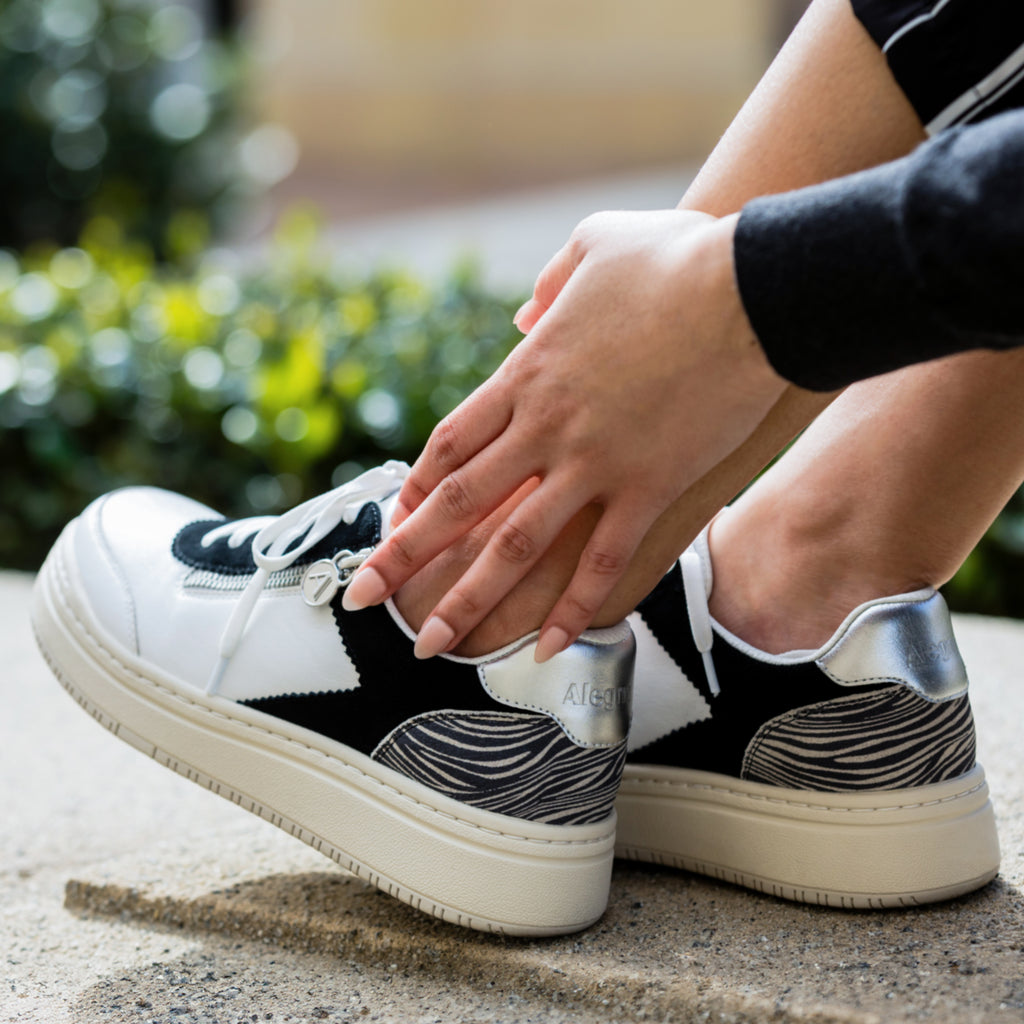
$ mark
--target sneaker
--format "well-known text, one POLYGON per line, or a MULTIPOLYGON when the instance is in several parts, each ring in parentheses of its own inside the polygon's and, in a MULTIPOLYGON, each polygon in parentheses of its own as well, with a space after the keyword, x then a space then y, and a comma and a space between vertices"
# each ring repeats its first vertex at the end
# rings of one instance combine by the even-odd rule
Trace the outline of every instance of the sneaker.
POLYGON ((567 651, 541 666, 533 662, 536 633, 485 657, 414 659, 413 634, 392 603, 352 613, 341 608, 341 593, 350 575, 380 541, 408 467, 392 462, 281 516, 229 521, 188 498, 151 488, 126 488, 98 500, 65 529, 38 576, 31 613, 40 646, 57 677, 82 706, 113 733, 156 760, 302 839, 365 880, 435 917, 477 929, 524 935, 560 934, 586 928, 606 906, 614 842, 614 799, 624 762, 634 644, 628 625, 588 632, 567 651))
POLYGON ((774 655, 753 648, 709 617, 712 574, 706 531, 630 617, 638 644, 633 725, 618 806, 618 856, 673 866, 801 902, 856 908, 914 905, 953 897, 983 886, 998 873, 999 847, 984 773, 975 760, 975 735, 965 672, 942 596, 929 589, 868 602, 854 609, 822 649, 774 655))

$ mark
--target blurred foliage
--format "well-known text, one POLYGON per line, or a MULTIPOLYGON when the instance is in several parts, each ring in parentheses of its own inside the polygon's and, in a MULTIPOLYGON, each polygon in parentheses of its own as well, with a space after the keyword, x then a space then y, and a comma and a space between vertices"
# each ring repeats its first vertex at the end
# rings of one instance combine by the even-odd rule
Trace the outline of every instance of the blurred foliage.
POLYGON ((1024 618, 1024 491, 1018 491, 951 581, 942 590, 952 610, 1024 618))
POLYGON ((294 162, 294 142, 279 129, 264 125, 243 136, 237 115, 244 71, 241 48, 228 37, 218 37, 202 18, 203 5, 145 0, 0 0, 0 131, 5 142, 0 160, 0 244, 19 248, 40 238, 72 243, 87 217, 103 211, 119 219, 130 232, 161 246, 172 218, 182 209, 202 210, 216 233, 254 190, 287 174, 294 162))
MULTIPOLYGON (((330 488, 387 458, 415 459, 434 424, 494 371, 519 336, 510 321, 518 302, 497 297, 483 289, 471 265, 463 266, 435 288, 396 270, 353 275, 323 253, 314 217, 297 211, 284 221, 266 258, 259 261, 221 250, 202 251, 208 233, 203 219, 184 211, 168 223, 178 260, 160 263, 146 244, 126 238, 119 223, 105 216, 90 220, 75 248, 36 245, 20 256, 0 249, 0 566, 31 569, 40 563, 62 526, 96 496, 120 485, 148 483, 187 493, 232 516, 274 512, 330 488)), ((1019 492, 944 591, 953 609, 1024 617, 1024 496, 1019 492)))
MULTIPOLYGON (((400 271, 351 276, 321 253, 313 217, 295 212, 283 224, 267 259, 259 262, 219 250, 160 264, 146 245, 126 239, 116 221, 102 216, 88 222, 76 247, 36 246, 21 256, 0 249, 0 565, 29 569, 39 564, 62 525, 94 497, 121 484, 149 483, 182 491, 232 515, 273 512, 338 484, 386 458, 415 458, 436 421, 494 371, 519 336, 510 322, 517 304, 486 293, 471 266, 457 268, 445 283, 432 288, 400 271)), ((181 213, 170 225, 181 250, 191 254, 205 236, 202 222, 181 213)))

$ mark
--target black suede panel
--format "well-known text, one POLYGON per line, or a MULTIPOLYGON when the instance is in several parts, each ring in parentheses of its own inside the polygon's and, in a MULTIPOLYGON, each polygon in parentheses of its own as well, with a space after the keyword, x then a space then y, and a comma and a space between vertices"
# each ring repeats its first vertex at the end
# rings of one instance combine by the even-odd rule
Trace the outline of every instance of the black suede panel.
MULTIPOLYGON (((193 522, 182 528, 172 542, 172 554, 180 561, 195 568, 230 575, 245 575, 253 573, 256 567, 252 558, 251 543, 247 541, 236 547, 230 547, 225 537, 205 548, 200 542, 211 529, 226 524, 226 519, 193 522)), ((378 544, 381 538, 381 514, 378 504, 367 501, 352 524, 341 523, 318 543, 298 557, 293 564, 302 566, 322 558, 330 558, 339 551, 347 549, 355 551, 378 544)), ((301 542, 301 537, 292 542, 290 550, 301 542)))
POLYGON ((420 661, 413 654, 413 642, 400 631, 383 605, 354 613, 342 609, 340 592, 331 603, 345 647, 359 674, 360 686, 352 691, 290 695, 247 701, 248 706, 319 733, 369 755, 392 730, 417 715, 442 709, 457 711, 508 711, 507 707, 487 696, 473 665, 448 661, 438 657, 420 661))
POLYGON ((833 682, 813 663, 790 665, 768 664, 749 657, 716 636, 712 654, 722 693, 714 697, 709 690, 702 658, 693 641, 682 586, 681 572, 677 564, 637 609, 659 642, 704 697, 712 711, 712 718, 688 725, 628 754, 629 763, 647 763, 715 772, 740 777, 747 747, 759 729, 768 721, 797 708, 843 696, 876 691, 888 685, 841 686, 833 682))

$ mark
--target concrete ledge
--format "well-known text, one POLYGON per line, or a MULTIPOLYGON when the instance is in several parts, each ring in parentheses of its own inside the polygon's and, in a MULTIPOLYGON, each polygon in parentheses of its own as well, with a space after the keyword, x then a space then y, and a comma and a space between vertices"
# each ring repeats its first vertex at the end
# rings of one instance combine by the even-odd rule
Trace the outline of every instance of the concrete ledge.
POLYGON ((354 1020, 552 1022, 597 1019, 727 1022, 867 1022, 932 1021, 996 1024, 1024 1021, 1024 778, 1018 741, 1024 702, 1018 667, 1024 648, 1024 624, 960 617, 956 628, 971 675, 980 746, 998 816, 1003 855, 1001 875, 990 887, 948 904, 888 912, 850 912, 793 904, 673 870, 618 864, 607 916, 585 933, 556 940, 505 940, 443 925, 370 888, 297 841, 154 764, 97 727, 60 689, 33 648, 25 610, 29 577, 0 573, 0 621, 6 622, 0 786, 5 794, 5 827, 0 834, 0 937, 8 954, 0 974, 0 1019, 21 1022, 159 1022, 354 1020))

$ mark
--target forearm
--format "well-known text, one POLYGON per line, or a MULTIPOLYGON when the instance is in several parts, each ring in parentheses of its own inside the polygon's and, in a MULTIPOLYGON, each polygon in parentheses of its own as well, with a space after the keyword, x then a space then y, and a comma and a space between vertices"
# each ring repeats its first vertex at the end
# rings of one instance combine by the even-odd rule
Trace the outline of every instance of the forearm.
POLYGON ((701 169, 679 205, 721 216, 738 211, 756 196, 796 189, 884 163, 905 155, 925 138, 920 121, 895 81, 880 50, 854 15, 849 0, 815 0, 701 169))

